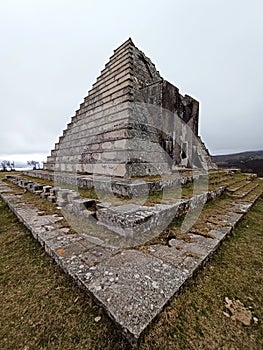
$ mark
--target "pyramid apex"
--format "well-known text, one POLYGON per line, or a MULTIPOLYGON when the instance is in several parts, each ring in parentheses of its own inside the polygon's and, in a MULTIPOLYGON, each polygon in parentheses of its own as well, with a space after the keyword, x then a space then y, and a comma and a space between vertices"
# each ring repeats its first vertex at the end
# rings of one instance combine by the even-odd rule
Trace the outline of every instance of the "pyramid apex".
POLYGON ((125 41, 121 44, 121 45, 117 47, 114 51, 115 52, 119 51, 121 48, 126 47, 127 47, 127 48, 131 46, 135 47, 135 46, 131 38, 130 37, 125 41))
POLYGON ((133 44, 131 45, 135 46, 130 36, 127 41, 131 43, 129 44, 133 44))
POLYGON ((127 44, 127 46, 131 45, 135 47, 135 46, 130 36, 125 42, 122 42, 124 43, 120 46, 126 46, 127 44))

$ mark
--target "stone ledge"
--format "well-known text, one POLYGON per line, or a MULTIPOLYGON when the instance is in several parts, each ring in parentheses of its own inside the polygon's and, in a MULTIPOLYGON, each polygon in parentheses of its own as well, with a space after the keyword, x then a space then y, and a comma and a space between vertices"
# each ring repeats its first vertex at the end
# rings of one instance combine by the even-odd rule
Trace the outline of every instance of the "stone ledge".
POLYGON ((190 182, 196 181, 199 179, 206 178, 206 175, 201 172, 192 174, 187 174, 180 176, 177 174, 173 174, 169 176, 165 175, 159 180, 151 181, 150 179, 146 180, 143 177, 139 179, 123 179, 123 178, 98 175, 94 177, 94 175, 88 175, 72 174, 65 172, 55 172, 39 170, 35 171, 29 170, 31 171, 24 171, 23 174, 28 176, 50 181, 54 181, 54 176, 56 177, 56 181, 62 183, 71 185, 74 184, 78 187, 92 189, 95 184, 96 189, 115 194, 130 198, 146 191, 146 185, 148 193, 158 192, 168 187, 177 185, 179 186, 184 185, 190 182))

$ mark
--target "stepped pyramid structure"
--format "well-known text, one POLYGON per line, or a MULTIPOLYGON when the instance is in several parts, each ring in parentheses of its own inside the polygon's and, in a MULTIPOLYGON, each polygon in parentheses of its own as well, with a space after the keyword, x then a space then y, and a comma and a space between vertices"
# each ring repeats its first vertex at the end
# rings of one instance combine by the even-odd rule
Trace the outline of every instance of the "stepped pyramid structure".
POLYGON ((44 166, 45 170, 126 177, 141 176, 161 174, 170 174, 175 166, 212 168, 212 163, 208 152, 198 136, 199 103, 188 95, 182 96, 177 88, 162 78, 152 62, 129 39, 116 49, 82 104, 63 133, 44 166))

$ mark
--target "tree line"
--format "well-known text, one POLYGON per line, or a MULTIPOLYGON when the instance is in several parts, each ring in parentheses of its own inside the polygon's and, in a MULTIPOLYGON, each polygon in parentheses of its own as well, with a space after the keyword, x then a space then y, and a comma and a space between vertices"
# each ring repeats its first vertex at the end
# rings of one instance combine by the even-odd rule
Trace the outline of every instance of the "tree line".
MULTIPOLYGON (((14 161, 4 160, 2 161, 1 162, 1 171, 15 171, 15 165, 14 161)), ((33 170, 37 170, 40 169, 40 162, 33 160, 29 161, 27 161, 27 164, 30 168, 31 166, 33 170)))

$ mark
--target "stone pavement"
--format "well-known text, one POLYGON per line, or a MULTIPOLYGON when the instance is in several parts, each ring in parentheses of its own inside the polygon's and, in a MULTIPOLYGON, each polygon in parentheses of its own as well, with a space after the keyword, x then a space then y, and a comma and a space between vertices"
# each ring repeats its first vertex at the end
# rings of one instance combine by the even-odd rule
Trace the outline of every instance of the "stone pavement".
MULTIPOLYGON (((51 256, 79 285, 87 290, 91 295, 105 310, 121 329, 131 344, 136 344, 140 335, 147 326, 164 307, 167 303, 184 285, 187 280, 202 266, 262 193, 262 181, 249 177, 249 179, 230 180, 227 189, 228 203, 224 211, 211 213, 206 222, 209 231, 205 234, 196 230, 190 230, 186 239, 172 238, 168 240, 166 245, 159 241, 140 246, 124 248, 100 245, 100 241, 90 233, 86 232, 71 233, 68 227, 63 226, 62 215, 47 215, 22 199, 22 194, 17 194, 15 190, 5 182, 1 182, 0 187, 1 197, 51 256)), ((41 191, 38 187, 34 191, 41 191)))

